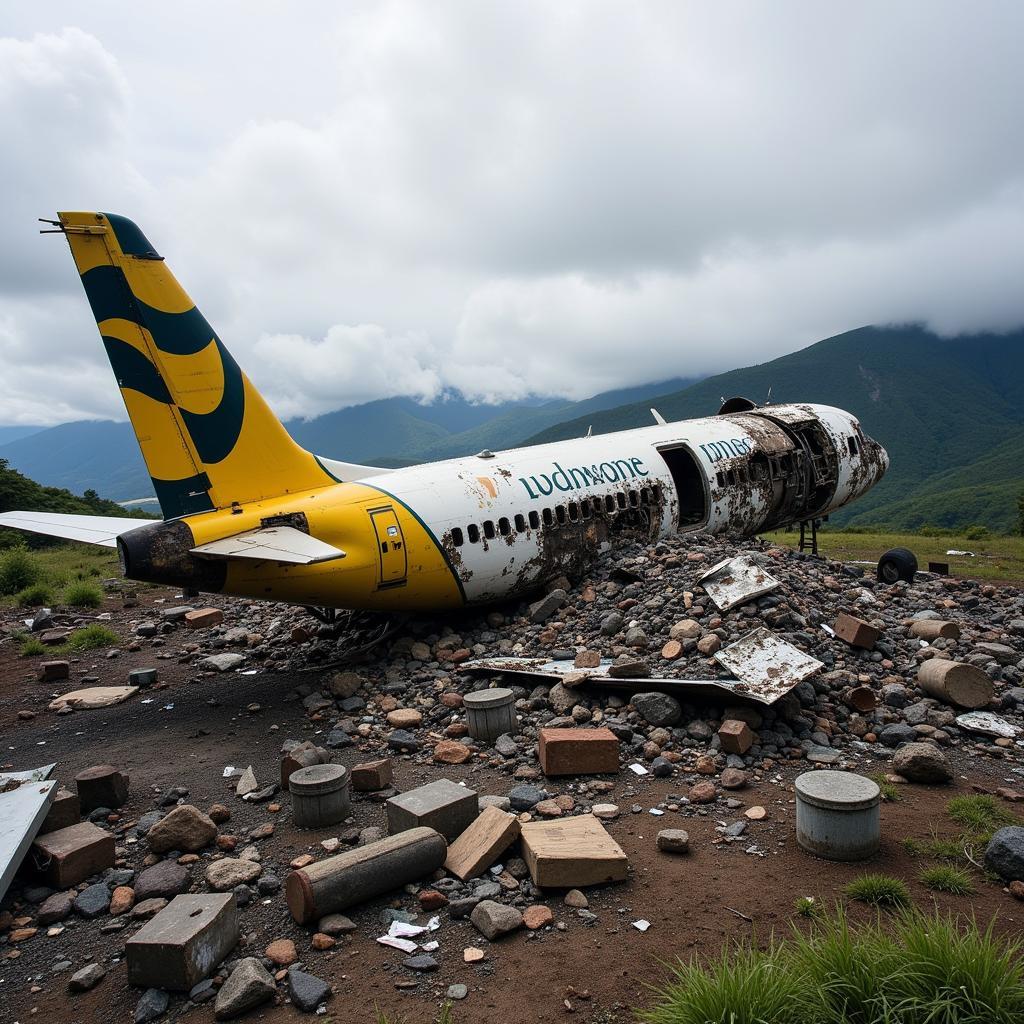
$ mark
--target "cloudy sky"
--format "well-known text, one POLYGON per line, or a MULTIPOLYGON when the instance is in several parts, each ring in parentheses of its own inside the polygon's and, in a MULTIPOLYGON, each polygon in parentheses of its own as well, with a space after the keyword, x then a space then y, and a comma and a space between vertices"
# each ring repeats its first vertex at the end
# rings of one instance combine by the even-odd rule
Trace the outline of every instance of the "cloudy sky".
POLYGON ((179 2, 159 5, 49 2, 5 5, 0 13, 0 135, 3 139, 0 266, 0 424, 125 416, 66 245, 58 236, 37 236, 35 218, 64 208, 115 211, 137 220, 250 375, 282 415, 308 415, 392 394, 428 399, 451 387, 487 401, 530 394, 581 397, 610 388, 760 362, 862 324, 923 320, 942 333, 1011 328, 1024 323, 1024 3, 743 3, 531 2, 390 3, 179 2))

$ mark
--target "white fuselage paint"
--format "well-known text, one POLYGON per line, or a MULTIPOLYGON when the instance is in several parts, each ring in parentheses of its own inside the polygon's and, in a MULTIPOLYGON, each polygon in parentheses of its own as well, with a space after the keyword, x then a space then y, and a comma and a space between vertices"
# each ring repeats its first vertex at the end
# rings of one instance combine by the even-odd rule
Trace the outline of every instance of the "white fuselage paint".
MULTIPOLYGON (((586 530, 579 503, 636 502, 650 523, 646 535, 652 539, 681 529, 714 533, 734 532, 752 534, 767 523, 773 526, 808 518, 807 514, 786 515, 784 485, 780 479, 756 478, 755 461, 798 452, 800 445, 776 424, 813 426, 833 449, 822 462, 832 464, 832 483, 804 513, 823 516, 868 490, 883 475, 888 461, 883 448, 864 436, 855 418, 842 410, 820 405, 767 406, 736 415, 714 416, 427 464, 368 477, 366 483, 398 498, 424 522, 450 557, 469 603, 492 600, 539 583, 567 567, 558 537, 572 535, 598 547, 601 530, 586 530), (693 455, 696 467, 684 486, 704 493, 680 495, 662 451, 684 445, 693 455), (701 507, 699 522, 680 523, 680 501, 701 507), (575 507, 579 522, 568 521, 575 507)), ((605 518, 604 527, 623 514, 620 509, 605 518)))

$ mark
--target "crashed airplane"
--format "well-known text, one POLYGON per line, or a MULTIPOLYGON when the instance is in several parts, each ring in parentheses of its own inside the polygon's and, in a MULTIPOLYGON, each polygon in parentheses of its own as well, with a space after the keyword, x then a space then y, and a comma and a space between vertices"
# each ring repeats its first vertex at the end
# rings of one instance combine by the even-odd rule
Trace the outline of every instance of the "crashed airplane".
POLYGON ((744 399, 727 400, 715 416, 671 423, 656 414, 650 427, 392 470, 318 458, 295 443, 137 226, 120 215, 74 212, 50 223, 67 238, 164 515, 163 522, 22 511, 0 515, 0 525, 118 548, 123 572, 129 579, 321 608, 400 611, 445 609, 509 597, 577 569, 618 536, 653 540, 676 531, 745 534, 816 520, 867 492, 884 475, 889 457, 850 414, 830 406, 803 404, 757 406, 744 399))

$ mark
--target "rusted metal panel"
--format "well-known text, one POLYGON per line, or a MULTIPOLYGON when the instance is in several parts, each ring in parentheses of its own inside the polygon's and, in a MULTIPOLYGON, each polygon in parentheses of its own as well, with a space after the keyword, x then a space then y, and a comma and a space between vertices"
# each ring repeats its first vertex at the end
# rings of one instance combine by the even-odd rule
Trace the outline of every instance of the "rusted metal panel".
POLYGON ((703 574, 698 580, 720 611, 727 611, 736 606, 765 595, 781 585, 780 581, 759 566, 749 557, 737 556, 722 561, 703 574))
POLYGON ((734 643, 715 654, 715 659, 749 687, 770 702, 777 699, 823 667, 823 663, 776 636, 767 629, 762 627, 752 631, 734 643))

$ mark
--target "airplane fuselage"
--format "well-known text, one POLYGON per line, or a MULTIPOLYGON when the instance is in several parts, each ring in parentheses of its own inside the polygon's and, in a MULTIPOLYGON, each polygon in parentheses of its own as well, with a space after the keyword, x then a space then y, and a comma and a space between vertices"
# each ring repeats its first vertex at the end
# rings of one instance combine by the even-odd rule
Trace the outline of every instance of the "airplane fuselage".
MULTIPOLYGON (((425 610, 493 601, 529 591, 560 574, 579 572, 601 549, 621 538, 652 540, 678 531, 748 534, 826 515, 868 490, 885 472, 888 457, 850 414, 824 405, 786 405, 752 408, 733 413, 427 464, 145 527, 122 536, 120 546, 128 577, 306 605, 391 610, 425 610), (345 552, 345 558, 311 565, 284 565, 271 561, 207 562, 185 552, 196 545, 277 523, 288 523, 345 552)), ((319 460, 329 473, 333 463, 319 460)))

